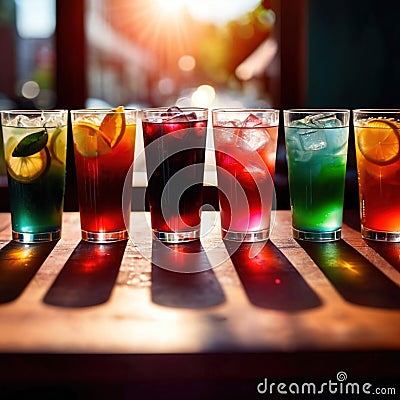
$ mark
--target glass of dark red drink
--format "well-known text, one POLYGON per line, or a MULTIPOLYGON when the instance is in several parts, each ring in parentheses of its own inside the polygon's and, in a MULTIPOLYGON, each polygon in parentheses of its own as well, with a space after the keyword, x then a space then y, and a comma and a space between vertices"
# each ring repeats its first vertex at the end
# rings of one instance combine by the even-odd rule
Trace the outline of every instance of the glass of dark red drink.
POLYGON ((125 201, 123 194, 125 182, 132 182, 132 169, 134 157, 137 111, 125 109, 121 106, 116 109, 101 109, 71 110, 75 163, 76 167, 82 239, 90 242, 105 243, 119 241, 128 239, 128 226, 131 201, 125 201))
POLYGON ((143 109, 142 118, 148 185, 146 194, 150 208, 152 229, 155 237, 164 242, 175 243, 190 241, 200 239, 200 225, 202 202, 202 197, 208 110, 204 108, 184 108, 173 107, 165 108, 143 109))

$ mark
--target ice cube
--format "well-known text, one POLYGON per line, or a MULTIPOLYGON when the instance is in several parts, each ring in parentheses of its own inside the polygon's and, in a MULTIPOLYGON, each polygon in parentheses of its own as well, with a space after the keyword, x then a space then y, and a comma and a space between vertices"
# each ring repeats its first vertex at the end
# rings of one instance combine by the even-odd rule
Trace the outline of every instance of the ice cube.
POLYGON ((14 126, 21 127, 28 127, 32 126, 31 121, 29 117, 25 115, 18 115, 14 120, 12 125, 14 126))
POLYGON ((322 113, 316 114, 308 115, 300 120, 292 121, 291 126, 295 127, 304 128, 330 128, 341 127, 342 125, 341 120, 337 119, 334 113, 322 113))
POLYGON ((191 120, 196 120, 197 116, 195 112, 188 113, 184 113, 179 107, 175 106, 174 106, 167 109, 166 113, 161 114, 162 117, 167 117, 163 120, 169 121, 173 120, 175 122, 187 122, 191 120))
POLYGON ((228 128, 235 128, 240 127, 242 126, 242 122, 239 120, 233 120, 222 123, 221 125, 228 128))
POLYGON ((232 129, 219 128, 215 128, 215 136, 214 134, 215 139, 214 139, 217 146, 220 146, 233 144, 237 141, 237 137, 232 129))
POLYGON ((197 118, 197 116, 195 112, 190 112, 192 113, 185 114, 188 119, 191 120, 196 120, 197 118))
POLYGON ((309 121, 306 116, 305 118, 293 121, 290 123, 290 127, 301 128, 305 128, 312 127, 312 125, 311 127, 309 121))
POLYGON ((266 146, 271 139, 267 129, 259 129, 261 128, 256 129, 242 128, 238 134, 241 139, 242 140, 238 140, 237 145, 243 148, 248 151, 256 151, 260 150, 266 146))
POLYGON ((176 114, 172 116, 169 116, 168 114, 167 118, 164 119, 164 121, 180 123, 183 122, 189 122, 189 119, 187 115, 183 113, 179 114, 176 114))
POLYGON ((266 178, 269 173, 269 172, 266 166, 263 166, 259 163, 257 163, 253 162, 246 165, 246 170, 252 177, 255 181, 260 181, 266 178))
POLYGON ((324 149, 327 147, 327 139, 325 133, 323 129, 317 129, 313 130, 298 130, 300 141, 302 146, 305 151, 316 151, 324 149))
POLYGON ((291 134, 286 137, 286 146, 288 150, 287 154, 290 152, 293 161, 300 162, 306 162, 310 160, 312 156, 312 152, 310 151, 304 151, 304 149, 300 139, 300 135, 295 134, 291 134))
POLYGON ((236 178, 242 187, 252 190, 256 189, 256 186, 262 184, 267 178, 269 174, 268 168, 262 163, 258 160, 254 160, 249 162, 246 160, 242 169, 237 168, 236 178))
POLYGON ((77 122, 84 121, 96 126, 100 126, 103 118, 104 117, 99 114, 95 113, 93 114, 83 115, 83 116, 76 119, 75 122, 77 122))
POLYGON ((342 128, 342 129, 336 132, 332 132, 332 133, 329 138, 329 146, 332 152, 336 154, 345 153, 347 152, 348 136, 348 132, 346 128, 342 128))
POLYGON ((319 115, 314 115, 312 121, 315 125, 321 128, 335 128, 343 126, 340 120, 336 118, 335 114, 317 114, 319 115))
POLYGON ((148 122, 153 123, 161 124, 164 120, 161 118, 148 118, 148 122))
POLYGON ((308 115, 301 119, 292 122, 291 126, 298 128, 298 136, 303 150, 308 151, 317 151, 326 148, 328 144, 327 139, 325 133, 323 129, 321 129, 324 122, 321 123, 320 121, 328 120, 330 124, 330 122, 332 115, 335 119, 334 114, 319 114, 308 115))
POLYGON ((44 119, 43 125, 46 127, 57 127, 61 126, 63 122, 61 112, 60 114, 56 114, 52 113, 47 116, 47 119, 43 114, 43 121, 44 119))
POLYGON ((171 113, 171 114, 175 113, 182 114, 183 112, 180 108, 176 106, 172 106, 167 109, 167 113, 171 113))
POLYGON ((253 114, 251 114, 243 121, 242 126, 247 128, 251 127, 255 127, 261 125, 263 121, 259 118, 253 114))

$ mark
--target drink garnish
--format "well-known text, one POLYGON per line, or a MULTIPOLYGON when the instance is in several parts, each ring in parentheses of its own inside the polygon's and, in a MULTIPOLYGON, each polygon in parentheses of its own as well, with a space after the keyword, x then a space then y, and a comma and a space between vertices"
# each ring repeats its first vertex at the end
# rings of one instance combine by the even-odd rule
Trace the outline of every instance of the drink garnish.
POLYGON ((82 120, 74 123, 74 140, 76 148, 83 156, 92 157, 110 153, 118 144, 124 135, 126 125, 124 109, 121 105, 118 108, 109 113, 107 113, 100 125, 100 128, 90 121, 82 120))
POLYGON ((52 136, 50 144, 50 152, 53 159, 61 164, 65 164, 66 154, 66 144, 64 140, 62 140, 62 136, 60 136, 62 130, 60 127, 56 128, 52 135, 52 136))
POLYGON ((102 122, 99 130, 104 139, 106 140, 112 150, 116 145, 117 145, 124 135, 126 124, 125 118, 124 107, 120 106, 112 112, 107 114, 104 118, 102 122))
POLYGON ((384 166, 392 163, 400 158, 400 143, 399 132, 400 126, 393 121, 382 118, 375 118, 367 121, 366 120, 365 127, 360 129, 358 135, 358 146, 365 159, 375 164, 384 166), (373 132, 369 129, 373 127, 373 132))
POLYGON ((6 148, 11 149, 6 156, 6 160, 7 170, 10 176, 15 180, 22 183, 29 183, 34 181, 44 174, 50 165, 51 160, 49 151, 46 146, 34 154, 27 156, 18 156, 16 157, 12 155, 16 149, 15 142, 15 138, 10 138, 6 148))
POLYGON ((12 157, 27 157, 39 152, 46 146, 48 139, 48 133, 45 127, 43 130, 30 134, 24 137, 17 145, 14 149, 12 153, 12 157))

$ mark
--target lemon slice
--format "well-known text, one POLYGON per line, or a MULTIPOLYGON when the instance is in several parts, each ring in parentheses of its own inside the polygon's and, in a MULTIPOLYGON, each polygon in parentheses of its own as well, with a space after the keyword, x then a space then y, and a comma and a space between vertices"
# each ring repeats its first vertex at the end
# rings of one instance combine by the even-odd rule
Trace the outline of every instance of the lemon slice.
POLYGON ((56 128, 54 132, 53 133, 50 144, 50 152, 53 159, 61 164, 64 164, 66 160, 66 145, 65 134, 63 137, 62 132, 62 128, 56 128))
POLYGON ((365 127, 359 128, 357 138, 358 146, 365 159, 377 165, 388 165, 400 158, 400 149, 399 126, 393 121, 385 119, 371 119, 366 122, 365 127))
POLYGON ((124 107, 120 106, 113 112, 107 114, 99 127, 88 121, 82 120, 73 124, 73 134, 75 146, 78 152, 84 156, 93 157, 109 153, 115 148, 124 135, 125 129, 125 114, 123 113, 124 107))
MULTIPOLYGON (((36 153, 32 155, 24 157, 12 157, 12 150, 8 152, 8 156, 6 158, 6 163, 8 172, 11 177, 15 180, 19 182, 26 183, 30 183, 36 180, 46 172, 51 162, 49 150, 45 146, 43 149, 36 153)), ((7 148, 11 149, 16 146, 7 144, 7 148)))

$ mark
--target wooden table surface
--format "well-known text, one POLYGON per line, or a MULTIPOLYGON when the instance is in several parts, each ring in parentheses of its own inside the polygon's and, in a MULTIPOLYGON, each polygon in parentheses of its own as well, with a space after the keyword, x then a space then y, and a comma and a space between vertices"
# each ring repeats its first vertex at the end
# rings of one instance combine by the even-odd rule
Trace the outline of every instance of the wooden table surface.
POLYGON ((201 243, 173 246, 173 251, 151 244, 147 213, 132 213, 132 241, 105 245, 88 244, 80 240, 79 213, 64 213, 62 240, 54 244, 26 245, 10 242, 10 216, 6 213, 0 214, 0 332, 0 382, 14 383, 23 369, 30 378, 79 379, 86 375, 94 379, 149 379, 157 371, 157 376, 214 379, 258 378, 266 375, 278 377, 299 376, 334 376, 338 370, 345 370, 355 376, 399 377, 400 328, 400 244, 368 243, 361 239, 356 213, 345 213, 342 241, 322 244, 299 242, 291 238, 290 211, 277 211, 270 241, 263 248, 244 244, 234 254, 220 239, 217 212, 206 212, 202 214, 211 227, 205 232, 201 243), (65 361, 55 367, 53 360, 57 355, 65 361))

